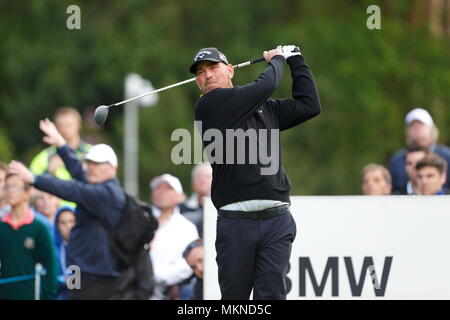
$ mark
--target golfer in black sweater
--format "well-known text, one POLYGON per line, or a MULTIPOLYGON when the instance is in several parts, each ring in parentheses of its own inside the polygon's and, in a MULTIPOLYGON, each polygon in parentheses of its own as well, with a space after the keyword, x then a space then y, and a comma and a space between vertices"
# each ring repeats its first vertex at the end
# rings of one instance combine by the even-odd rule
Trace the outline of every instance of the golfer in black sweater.
POLYGON ((320 114, 320 102, 312 74, 297 46, 280 46, 263 54, 268 66, 255 81, 243 86, 233 86, 232 81, 234 69, 223 54, 215 48, 202 48, 195 56, 189 71, 196 74, 196 82, 203 94, 196 104, 195 117, 200 125, 204 145, 213 169, 212 200, 218 211, 216 246, 219 277, 222 299, 248 299, 253 288, 253 299, 287 299, 286 277, 292 245, 296 235, 296 225, 289 211, 291 184, 281 164, 280 132, 302 123, 320 114), (292 90, 293 99, 269 99, 281 80, 285 62, 290 66, 293 81, 292 90))

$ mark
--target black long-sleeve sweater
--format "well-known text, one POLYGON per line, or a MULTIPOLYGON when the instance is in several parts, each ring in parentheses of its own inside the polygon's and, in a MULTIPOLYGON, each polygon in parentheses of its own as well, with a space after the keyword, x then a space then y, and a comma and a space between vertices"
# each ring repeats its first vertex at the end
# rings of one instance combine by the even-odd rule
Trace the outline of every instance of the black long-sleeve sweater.
POLYGON ((318 115, 321 110, 319 98, 313 76, 309 68, 305 63, 303 56, 298 55, 286 59, 290 67, 293 81, 292 92, 293 99, 269 99, 281 80, 285 62, 283 56, 276 56, 272 58, 264 72, 252 83, 231 88, 219 88, 212 90, 201 97, 197 103, 195 111, 195 121, 201 121, 201 132, 205 149, 211 152, 210 160, 213 170, 213 177, 211 194, 213 202, 216 208, 239 201, 262 199, 290 202, 289 196, 291 188, 290 182, 282 166, 281 149, 279 135, 274 130, 282 131, 300 124, 318 115), (236 145, 238 140, 234 139, 234 147, 230 149, 230 141, 226 139, 234 132, 240 138, 247 132, 247 137, 256 136, 258 141, 247 139, 245 146, 245 163, 239 162, 239 153, 236 145), (269 164, 267 157, 258 156, 256 163, 251 158, 262 153, 271 158, 269 164), (223 148, 219 148, 220 138, 216 137, 220 131, 223 141, 223 148), (239 134, 238 129, 243 129, 239 134))

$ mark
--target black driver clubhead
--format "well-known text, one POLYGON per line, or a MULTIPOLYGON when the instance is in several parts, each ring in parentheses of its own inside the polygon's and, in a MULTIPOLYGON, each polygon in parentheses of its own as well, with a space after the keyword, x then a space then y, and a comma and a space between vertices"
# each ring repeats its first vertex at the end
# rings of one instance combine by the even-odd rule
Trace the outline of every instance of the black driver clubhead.
POLYGON ((102 105, 102 106, 97 107, 95 111, 94 118, 95 122, 99 125, 103 125, 108 115, 109 110, 109 106, 102 105))

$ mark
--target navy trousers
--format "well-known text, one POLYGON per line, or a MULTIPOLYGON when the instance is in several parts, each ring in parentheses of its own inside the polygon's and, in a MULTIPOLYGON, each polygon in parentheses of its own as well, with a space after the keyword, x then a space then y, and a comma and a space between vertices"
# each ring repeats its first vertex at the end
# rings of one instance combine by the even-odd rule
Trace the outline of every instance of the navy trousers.
POLYGON ((292 245, 296 235, 296 224, 289 211, 287 206, 284 213, 265 219, 250 219, 235 217, 225 217, 219 214, 217 225, 216 249, 217 255, 216 260, 218 265, 219 283, 223 300, 248 300, 253 288, 253 299, 258 300, 264 299, 285 300, 287 292, 286 287, 286 278, 292 245))

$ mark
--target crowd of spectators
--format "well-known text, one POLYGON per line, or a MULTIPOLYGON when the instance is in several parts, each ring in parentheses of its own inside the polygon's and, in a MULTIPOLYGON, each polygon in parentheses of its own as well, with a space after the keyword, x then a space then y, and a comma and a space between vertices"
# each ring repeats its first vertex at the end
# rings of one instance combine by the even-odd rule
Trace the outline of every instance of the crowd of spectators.
POLYGON ((450 181, 449 172, 448 168, 450 164, 450 149, 448 146, 437 144, 439 132, 431 116, 427 110, 420 108, 415 108, 406 115, 405 120, 406 147, 396 152, 391 158, 387 168, 379 164, 370 164, 364 167, 362 171, 362 194, 367 195, 446 195, 450 193, 449 189, 450 181))
MULTIPOLYGON (((112 297, 120 272, 117 259, 110 244, 110 230, 116 228, 120 222, 126 196, 116 177, 118 159, 113 149, 106 144, 90 145, 80 138, 81 116, 74 108, 64 107, 57 111, 53 122, 47 119, 41 121, 39 125, 48 146, 34 157, 29 167, 17 161, 0 164, 0 299, 35 299, 34 277, 36 264, 42 265, 45 271, 42 275, 40 299, 107 299, 112 297), (69 290, 67 283, 74 274, 69 265, 76 265, 81 271, 81 290, 69 290)), ((208 163, 200 163, 193 168, 191 186, 193 193, 187 196, 179 179, 168 172, 149 179, 149 198, 145 200, 151 204, 153 214, 158 223, 158 228, 148 247, 148 257, 152 270, 153 293, 147 299, 203 299, 203 225, 205 197, 211 196, 212 168, 208 163)), ((394 153, 387 166, 371 163, 362 169, 362 194, 367 195, 440 195, 449 194, 449 180, 450 147, 437 144, 438 131, 431 116, 426 110, 418 108, 410 111, 405 118, 406 147, 394 153)))

